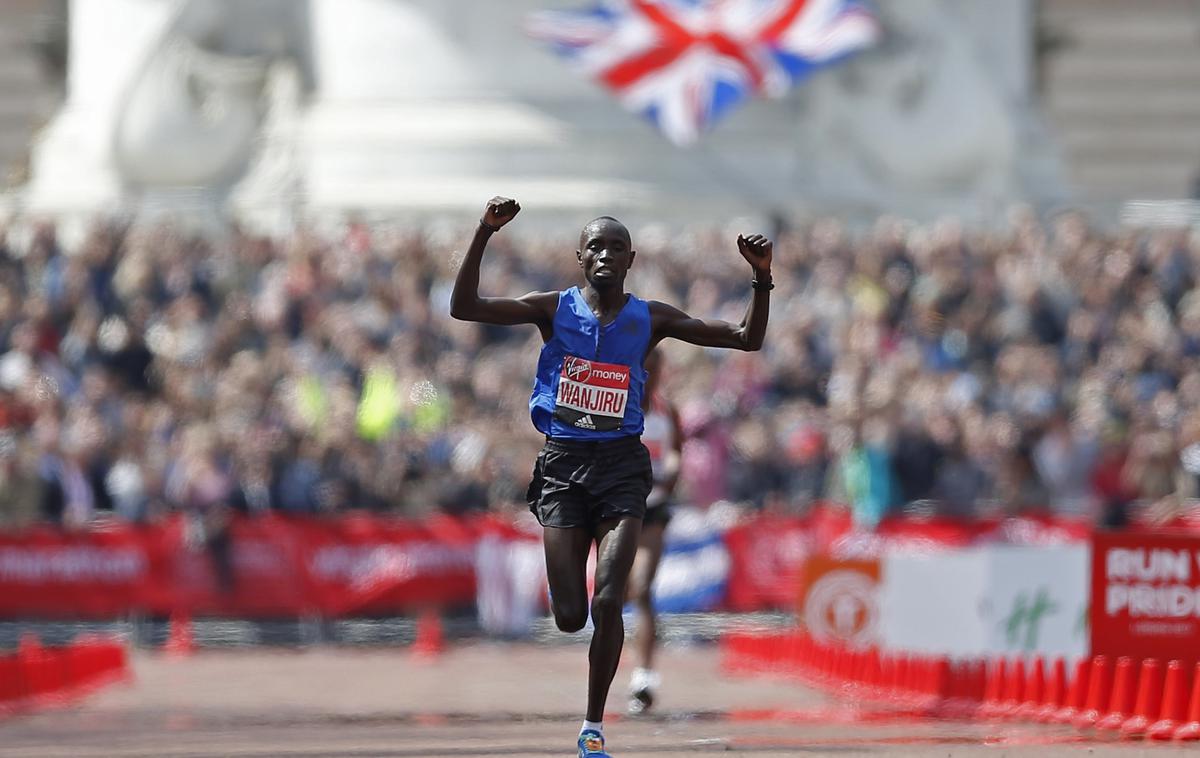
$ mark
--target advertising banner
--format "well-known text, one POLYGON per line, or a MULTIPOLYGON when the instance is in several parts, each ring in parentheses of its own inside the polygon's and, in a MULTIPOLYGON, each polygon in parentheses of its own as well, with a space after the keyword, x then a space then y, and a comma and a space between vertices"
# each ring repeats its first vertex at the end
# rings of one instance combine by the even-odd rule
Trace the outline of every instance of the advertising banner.
POLYGON ((0 537, 0 618, 111 618, 134 612, 165 615, 177 612, 247 618, 372 615, 407 612, 424 606, 468 606, 476 600, 476 549, 483 536, 509 537, 516 532, 503 522, 483 517, 466 520, 440 517, 417 523, 366 515, 327 519, 293 518, 271 515, 254 518, 235 518, 222 533, 205 533, 179 517, 151 526, 113 525, 82 533, 46 528, 0 537))
POLYGON ((959 656, 1030 653, 1076 657, 1087 653, 1088 545, 1080 543, 1041 547, 994 545, 921 553, 891 551, 885 554, 881 565, 880 626, 885 647, 959 656))
POLYGON ((726 598, 731 567, 730 552, 725 542, 724 530, 706 522, 702 513, 697 510, 679 508, 669 523, 664 536, 664 549, 661 561, 653 583, 653 603, 659 612, 699 612, 712 610, 721 606, 726 598))
POLYGON ((798 589, 805 561, 816 551, 817 536, 807 520, 778 517, 762 517, 737 526, 727 531, 726 540, 731 559, 726 608, 737 611, 749 611, 767 608, 790 609, 795 608, 798 589))
POLYGON ((988 569, 986 555, 979 548, 917 553, 890 550, 881 560, 880 603, 881 642, 885 648, 960 656, 979 655, 985 651, 987 634, 980 612, 986 601, 988 569))
POLYGON ((799 595, 799 620, 812 636, 818 640, 844 643, 856 648, 879 644, 879 593, 880 563, 876 559, 840 560, 825 556, 814 556, 805 561, 799 595))
POLYGON ((1090 550, 1086 542, 1048 547, 998 545, 987 548, 989 576, 985 603, 980 610, 986 632, 986 651, 997 654, 1036 653, 1048 656, 1064 656, 1069 660, 1086 655, 1089 647, 1088 618, 1090 572, 1090 550))
POLYGON ((156 585, 164 579, 164 565, 156 559, 159 531, 122 528, 84 533, 69 533, 49 528, 33 530, 16 535, 0 535, 0 616, 29 616, 47 618, 112 618, 155 601, 156 585))
POLYGON ((1178 658, 1189 662, 1200 658, 1200 536, 1144 532, 1140 533, 1100 533, 1095 536, 1092 561, 1091 612, 1091 645, 1093 654, 1171 659, 1178 658))

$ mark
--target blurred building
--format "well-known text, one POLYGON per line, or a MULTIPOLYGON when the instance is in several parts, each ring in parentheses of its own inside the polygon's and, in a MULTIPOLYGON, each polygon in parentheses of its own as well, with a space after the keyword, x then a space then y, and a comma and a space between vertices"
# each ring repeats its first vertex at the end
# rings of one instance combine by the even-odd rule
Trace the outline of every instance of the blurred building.
POLYGON ((1196 198, 1200 172, 1200 5, 1190 0, 1144 0, 1134 3, 1117 0, 1043 0, 1038 5, 1039 76, 1042 107, 1065 156, 1070 183, 1086 198, 1110 205, 1133 198, 1196 198))
POLYGON ((66 37, 66 0, 12 0, 0 4, 0 187, 23 184, 28 179, 28 162, 30 142, 36 131, 46 124, 61 101, 67 48, 66 37))
MULTIPOLYGON (((104 208, 168 208, 222 215, 229 208, 264 225, 285 228, 298 214, 461 215, 498 192, 522 199, 528 224, 604 210, 677 222, 749 214, 793 217, 831 211, 866 218, 889 211, 927 219, 950 212, 982 223, 996 219, 1016 200, 1049 207, 1072 199, 1112 204, 1131 197, 1176 198, 1192 195, 1200 162, 1198 13, 1187 0, 1148 0, 1134 4, 1109 0, 893 0, 877 4, 887 35, 882 45, 835 70, 824 72, 783 100, 755 102, 732 115, 696 148, 678 149, 523 34, 525 14, 542 7, 579 7, 581 0, 108 0, 75 0, 69 5, 26 0, 4 4, 4 14, 59 8, 58 21, 70 27, 65 104, 32 145, 30 179, 17 201, 33 210, 85 214, 104 208)), ((0 119, 0 149, 27 138, 0 119)))

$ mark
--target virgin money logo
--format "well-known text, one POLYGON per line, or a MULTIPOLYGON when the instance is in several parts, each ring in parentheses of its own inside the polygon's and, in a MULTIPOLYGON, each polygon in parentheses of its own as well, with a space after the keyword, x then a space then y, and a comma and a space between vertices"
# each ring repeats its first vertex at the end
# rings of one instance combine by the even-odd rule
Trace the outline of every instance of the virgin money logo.
POLYGON ((568 356, 565 360, 564 367, 564 372, 567 378, 574 381, 585 382, 590 378, 592 370, 591 362, 589 361, 572 356, 568 356))

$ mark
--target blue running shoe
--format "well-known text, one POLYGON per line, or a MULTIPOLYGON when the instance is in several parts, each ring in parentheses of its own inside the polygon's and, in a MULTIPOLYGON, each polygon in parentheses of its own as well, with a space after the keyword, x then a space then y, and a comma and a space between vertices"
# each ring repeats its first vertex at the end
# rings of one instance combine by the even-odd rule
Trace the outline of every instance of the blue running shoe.
POLYGON ((604 749, 604 739, 602 734, 596 730, 588 729, 580 733, 578 740, 578 758, 612 758, 604 749))

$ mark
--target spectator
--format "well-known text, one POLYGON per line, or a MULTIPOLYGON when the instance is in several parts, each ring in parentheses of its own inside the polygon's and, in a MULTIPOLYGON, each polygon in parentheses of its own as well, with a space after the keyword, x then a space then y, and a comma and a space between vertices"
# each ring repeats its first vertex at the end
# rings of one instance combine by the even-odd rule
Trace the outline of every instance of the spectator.
POLYGON ((41 521, 42 492, 43 484, 36 470, 36 464, 26 445, 21 444, 12 432, 6 432, 0 438, 0 531, 21 531, 41 521))
MULTIPOLYGON (((358 507, 418 516, 428 510, 522 509, 527 456, 528 365, 540 342, 535 330, 493 330, 447 318, 455 238, 353 223, 326 237, 304 227, 276 239, 234 229, 224 237, 198 235, 167 224, 95 224, 75 250, 63 250, 53 224, 18 220, 0 232, 0 439, 17 439, 14 451, 0 451, 3 523, 24 522, 34 499, 43 518, 79 526, 106 512, 131 522, 187 510, 219 534, 227 510, 316 514, 358 507)), ((804 508, 824 498, 846 499, 866 527, 907 502, 922 501, 953 515, 1044 510, 1115 525, 1142 518, 1166 522, 1197 503, 1200 388, 1200 240, 1181 229, 1094 232, 1079 213, 1063 214, 1043 226, 1029 210, 1018 210, 1005 231, 977 234, 950 220, 922 227, 886 217, 858 235, 831 218, 789 231, 778 239, 775 311, 764 352, 729 356, 672 345, 666 390, 680 402, 685 435, 680 496, 698 506, 732 498, 750 508, 804 508)), ((676 236, 655 227, 636 233, 639 291, 686 304, 688 310, 737 320, 745 290, 728 286, 726 236, 707 229, 676 236)), ((505 291, 536 290, 575 273, 571 239, 534 235, 499 240, 486 277, 505 291)))

